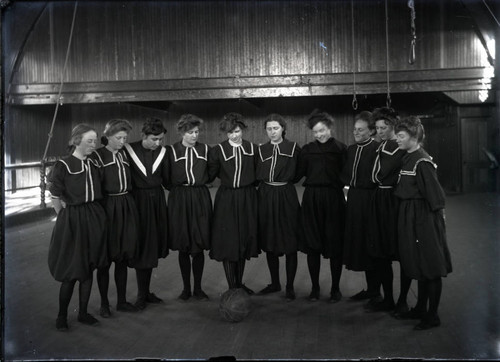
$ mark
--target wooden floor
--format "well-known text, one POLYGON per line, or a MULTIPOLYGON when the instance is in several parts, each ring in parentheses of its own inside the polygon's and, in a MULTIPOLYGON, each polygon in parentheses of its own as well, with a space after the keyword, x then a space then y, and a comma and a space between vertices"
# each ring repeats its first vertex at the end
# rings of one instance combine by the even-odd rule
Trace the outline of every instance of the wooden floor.
MULTIPOLYGON (((219 297, 227 288, 222 266, 206 257, 203 287, 212 300, 204 302, 193 301, 181 302, 176 299, 182 287, 176 252, 172 253, 153 271, 152 290, 166 302, 161 305, 150 305, 141 313, 127 314, 113 311, 112 319, 103 319, 98 316, 99 296, 94 282, 89 311, 101 320, 100 326, 86 326, 77 322, 77 293, 73 295, 69 316, 70 331, 60 332, 55 329, 59 283, 52 280, 47 265, 47 252, 54 220, 46 220, 11 227, 5 230, 5 281, 4 360, 91 359, 205 359, 218 356, 233 356, 239 359, 371 359, 381 358, 500 359, 500 354, 500 239, 500 194, 451 195, 447 200, 447 217, 448 239, 455 271, 444 279, 440 314, 443 326, 426 331, 413 331, 414 321, 397 321, 385 313, 366 313, 360 302, 351 302, 346 298, 365 287, 363 274, 344 270, 341 281, 342 301, 333 305, 326 302, 330 285, 327 261, 323 260, 321 274, 322 300, 310 303, 306 298, 311 288, 304 254, 299 254, 299 266, 295 285, 298 299, 290 303, 285 302, 283 292, 267 296, 252 296, 253 309, 250 315, 240 323, 230 323, 223 320, 218 311, 219 297)), ((269 282, 265 256, 261 256, 247 263, 244 279, 246 285, 257 291, 269 282)), ((136 285, 135 272, 129 271, 128 300, 135 301, 136 285)), ((395 263, 395 294, 399 293, 399 265, 395 263)), ((413 283, 409 301, 412 306, 415 302, 416 284, 413 283)), ((113 283, 110 289, 110 299, 113 306, 117 302, 113 283)))

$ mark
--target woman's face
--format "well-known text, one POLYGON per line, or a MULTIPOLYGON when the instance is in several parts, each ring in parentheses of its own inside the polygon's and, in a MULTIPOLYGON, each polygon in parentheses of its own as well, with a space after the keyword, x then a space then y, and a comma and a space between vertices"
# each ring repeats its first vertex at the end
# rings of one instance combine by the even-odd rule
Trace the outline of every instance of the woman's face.
POLYGON ((397 142, 400 149, 410 152, 418 148, 418 140, 414 137, 410 136, 407 131, 399 131, 396 136, 397 136, 397 142))
POLYGON ((312 129, 313 135, 316 140, 321 143, 324 143, 328 141, 331 137, 331 131, 329 127, 325 124, 322 122, 318 122, 312 129))
POLYGON ((355 122, 353 133, 356 143, 360 143, 364 142, 370 138, 372 133, 368 126, 367 122, 363 120, 359 120, 355 122))
POLYGON ((108 147, 112 150, 116 151, 122 149, 124 145, 127 141, 128 134, 127 132, 122 130, 108 137, 107 136, 108 143, 108 147))
POLYGON ((240 127, 238 125, 235 129, 227 133, 227 136, 229 140, 233 142, 238 144, 242 142, 242 137, 243 133, 240 127))
POLYGON ((80 144, 75 146, 75 150, 81 154, 82 155, 87 156, 91 154, 96 148, 97 142, 97 136, 96 132, 91 130, 83 134, 82 137, 80 144))
POLYGON ((200 127, 196 126, 195 127, 189 130, 183 134, 182 141, 183 144, 188 147, 194 147, 199 137, 199 128, 200 127))
POLYGON ((394 130, 393 126, 389 125, 388 125, 384 119, 381 119, 376 121, 376 130, 378 135, 382 141, 388 140, 394 138, 394 130))
POLYGON ((284 130, 282 126, 276 121, 270 121, 266 123, 266 129, 267 135, 271 142, 276 143, 280 143, 283 139, 282 135, 284 130))
POLYGON ((160 133, 162 134, 156 135, 150 134, 146 136, 147 135, 143 135, 142 144, 143 147, 150 150, 154 150, 161 146, 165 133, 160 133))

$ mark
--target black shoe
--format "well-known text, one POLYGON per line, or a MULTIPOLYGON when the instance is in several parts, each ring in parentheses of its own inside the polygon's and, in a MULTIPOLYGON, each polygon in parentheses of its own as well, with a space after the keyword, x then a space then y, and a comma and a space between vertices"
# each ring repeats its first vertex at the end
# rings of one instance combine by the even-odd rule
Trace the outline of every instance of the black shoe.
POLYGON ((369 299, 376 297, 380 295, 379 293, 368 293, 367 291, 363 290, 350 297, 349 299, 353 301, 359 301, 369 299))
POLYGON ((146 299, 143 297, 138 297, 138 298, 134 305, 138 310, 143 310, 146 308, 147 302, 146 304, 146 299))
POLYGON ((203 290, 199 289, 200 290, 194 290, 193 293, 193 297, 197 300, 201 301, 202 300, 209 300, 209 298, 208 296, 203 290))
POLYGON ((331 304, 339 302, 342 298, 342 292, 341 294, 340 290, 333 290, 335 291, 331 291, 329 301, 331 304))
POLYGON ((89 313, 84 313, 86 314, 79 314, 78 317, 78 321, 83 324, 90 325, 95 325, 99 323, 99 321, 89 313))
POLYGON ((281 291, 281 286, 279 285, 270 284, 268 285, 257 294, 259 295, 264 295, 281 291))
POLYGON ((394 310, 395 306, 394 302, 392 300, 386 301, 388 300, 383 300, 379 302, 368 303, 367 308, 368 311, 375 312, 388 312, 394 310))
POLYGON ((117 311, 128 312, 138 312, 139 310, 137 307, 132 304, 128 302, 122 302, 124 303, 119 303, 116 305, 116 309, 117 311))
POLYGON ((437 315, 432 317, 424 317, 419 324, 417 324, 414 328, 414 330, 425 330, 436 327, 440 326, 440 319, 437 315))
POLYGON ((153 293, 148 293, 146 297, 146 301, 147 303, 158 304, 163 302, 163 300, 159 298, 153 293))
POLYGON ((397 319, 401 319, 401 316, 409 312, 409 310, 408 306, 406 302, 402 303, 397 303, 395 309, 391 315, 395 318, 397 319))
POLYGON ((286 291, 285 297, 288 302, 292 301, 296 299, 296 296, 293 288, 287 288, 286 291))
POLYGON ((255 294, 254 291, 247 287, 246 285, 242 284, 241 288, 249 295, 251 295, 255 294))
POLYGON ((313 288, 308 298, 310 302, 311 301, 318 301, 319 299, 320 291, 319 287, 318 289, 315 289, 313 288))
POLYGON ((103 318, 109 318, 111 317, 111 313, 110 310, 109 305, 101 305, 99 315, 103 318))
POLYGON ((370 311, 373 307, 375 305, 382 302, 383 300, 382 296, 380 295, 377 296, 372 298, 366 303, 363 306, 364 309, 370 311))
POLYGON ((58 316, 56 320, 56 329, 60 331, 66 331, 69 329, 67 321, 67 318, 62 316, 58 316))
POLYGON ((421 319, 425 316, 426 312, 419 309, 413 308, 411 308, 408 312, 400 314, 400 315, 398 319, 413 319, 411 320, 417 319, 421 319))
POLYGON ((185 301, 187 301, 192 295, 190 290, 188 290, 184 289, 178 297, 178 299, 185 301))

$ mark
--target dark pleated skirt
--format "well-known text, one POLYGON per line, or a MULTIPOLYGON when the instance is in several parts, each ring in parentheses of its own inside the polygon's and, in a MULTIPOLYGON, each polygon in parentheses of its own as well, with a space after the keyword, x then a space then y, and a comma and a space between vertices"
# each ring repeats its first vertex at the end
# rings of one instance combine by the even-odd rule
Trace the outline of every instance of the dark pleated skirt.
POLYGON ((378 188, 374 192, 370 208, 370 216, 369 220, 370 230, 368 248, 369 255, 373 258, 395 260, 399 260, 398 251, 398 245, 397 228, 399 203, 399 199, 393 195, 394 189, 378 188))
POLYGON ((137 259, 133 262, 132 267, 139 269, 145 269, 158 267, 158 258, 165 258, 168 254, 167 235, 168 225, 167 206, 163 187, 151 189, 134 189, 133 194, 139 215, 139 249, 137 259))
POLYGON ((192 253, 196 253, 210 249, 210 233, 212 217, 212 203, 210 193, 206 186, 176 186, 170 192, 168 198, 169 242, 169 249, 192 253))
POLYGON ((372 270, 374 266, 373 260, 368 254, 367 248, 368 244, 368 237, 370 233, 369 226, 370 210, 369 206, 374 190, 372 189, 366 189, 350 188, 348 192, 346 212, 346 225, 345 232, 343 262, 348 270, 361 271, 372 270))
POLYGON ((259 221, 259 241, 260 249, 266 252, 271 252, 275 254, 280 255, 296 252, 298 247, 298 237, 297 233, 298 229, 299 213, 300 206, 296 190, 294 184, 288 184, 281 186, 273 186, 263 183, 259 186, 258 193, 259 209, 258 213, 259 221))
POLYGON ((317 252, 321 253, 325 258, 337 257, 342 258, 345 223, 345 199, 342 189, 338 189, 329 187, 317 187, 307 186, 304 191, 300 213, 300 237, 299 250, 306 253, 317 252))
POLYGON ((258 256, 259 252, 257 239, 258 221, 257 213, 258 211, 258 198, 256 188, 251 186, 236 189, 220 186, 215 196, 212 230, 210 257, 218 261, 236 261, 258 256))
POLYGON ((432 212, 427 201, 423 199, 413 199, 409 200, 402 200, 400 204, 399 211, 398 231, 399 241, 400 262, 404 272, 409 278, 420 280, 427 280, 445 276, 452 271, 451 259, 446 239, 445 222, 442 211, 432 212))
POLYGON ((131 194, 127 194, 116 196, 108 196, 104 199, 103 204, 108 220, 107 236, 108 238, 108 255, 111 261, 118 262, 127 262, 130 266, 137 257, 138 249, 138 227, 139 217, 134 199, 131 194))
POLYGON ((48 256, 48 263, 50 271, 55 280, 62 282, 67 282, 75 280, 84 281, 90 278, 94 269, 108 266, 106 234, 106 225, 107 221, 105 211, 99 202, 92 202, 79 205, 67 205, 67 207, 62 209, 58 215, 52 234, 48 256))

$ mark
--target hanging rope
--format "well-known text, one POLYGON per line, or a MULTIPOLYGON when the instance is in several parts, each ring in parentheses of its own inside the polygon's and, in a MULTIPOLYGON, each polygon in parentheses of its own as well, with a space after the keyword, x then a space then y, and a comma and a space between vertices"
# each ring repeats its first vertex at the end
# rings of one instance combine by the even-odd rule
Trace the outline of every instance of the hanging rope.
POLYGON ((40 192, 41 201, 40 208, 46 208, 45 197, 46 184, 45 182, 46 160, 47 155, 50 142, 53 136, 53 132, 57 115, 58 113, 59 105, 62 105, 61 95, 68 61, 69 57, 74 27, 78 2, 75 2, 72 21, 71 26, 66 55, 61 76, 61 80, 58 95, 56 99, 56 106, 52 121, 51 127, 48 136, 47 142, 41 162, 40 175, 40 186, 41 194, 40 192))
POLYGON ((416 17, 414 4, 414 0, 408 0, 408 7, 410 8, 411 24, 411 35, 412 37, 410 45, 410 49, 409 58, 408 60, 409 64, 413 65, 415 61, 416 55, 415 49, 416 45, 416 34, 415 19, 416 17))
POLYGON ((387 91, 387 95, 386 104, 389 109, 391 106, 390 83, 389 82, 389 36, 388 25, 389 21, 388 14, 388 2, 389 1, 385 0, 385 16, 386 38, 386 69, 387 91))
POLYGON ((355 30, 354 23, 354 0, 351 0, 351 21, 352 49, 352 53, 353 75, 353 95, 352 106, 354 110, 358 110, 358 102, 356 96, 356 72, 357 64, 355 56, 355 45, 354 28, 355 30))
POLYGON ((51 139, 53 136, 53 131, 59 107, 62 102, 61 97, 65 74, 66 73, 67 63, 69 58, 70 50, 73 34, 74 27, 76 16, 77 6, 78 2, 75 2, 72 21, 66 54, 65 60, 63 68, 61 75, 61 79, 60 84, 58 95, 56 101, 56 106, 51 126, 50 131, 48 135, 48 139, 44 153, 42 158, 42 162, 46 162, 45 161, 50 143, 51 139))
POLYGON ((499 27, 500 27, 500 23, 498 19, 495 16, 493 12, 488 5, 485 0, 483 0, 483 4, 485 5, 488 10, 499 27))

